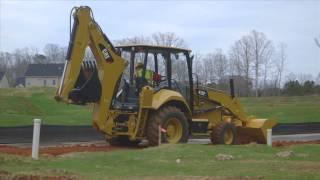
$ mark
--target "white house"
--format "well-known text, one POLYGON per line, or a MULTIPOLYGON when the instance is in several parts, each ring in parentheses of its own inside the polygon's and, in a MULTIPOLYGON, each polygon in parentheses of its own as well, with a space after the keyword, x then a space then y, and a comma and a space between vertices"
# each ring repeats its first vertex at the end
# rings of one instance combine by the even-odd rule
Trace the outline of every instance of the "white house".
POLYGON ((64 64, 29 64, 29 65, 25 74, 25 87, 58 87, 62 75, 64 64))
POLYGON ((5 72, 0 72, 0 88, 9 88, 9 83, 6 75, 5 72))

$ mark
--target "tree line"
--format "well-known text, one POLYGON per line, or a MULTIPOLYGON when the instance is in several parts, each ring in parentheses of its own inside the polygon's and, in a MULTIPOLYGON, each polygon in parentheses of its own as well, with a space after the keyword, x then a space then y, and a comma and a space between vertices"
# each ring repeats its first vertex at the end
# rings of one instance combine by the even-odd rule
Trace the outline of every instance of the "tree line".
MULTIPOLYGON (((291 95, 298 95, 318 93, 317 89, 320 79, 320 71, 317 78, 313 79, 312 75, 306 74, 297 74, 289 73, 285 78, 284 76, 286 65, 288 58, 286 52, 287 45, 284 43, 275 44, 262 32, 253 30, 235 41, 228 50, 225 51, 219 48, 213 49, 211 53, 203 54, 193 51, 193 70, 198 74, 197 78, 200 84, 209 86, 223 90, 229 90, 229 78, 235 79, 236 94, 242 96, 254 96, 291 95)), ((62 47, 56 44, 46 44, 41 54, 38 49, 28 47, 14 50, 13 52, 0 52, 0 71, 5 71, 11 85, 14 86, 16 78, 23 76, 29 63, 64 63, 67 50, 67 47, 62 47)), ((148 44, 183 48, 188 48, 188 45, 184 39, 172 32, 158 32, 148 36, 137 36, 114 41, 114 45, 148 44)), ((179 80, 185 77, 186 69, 181 62, 178 62, 172 66, 179 80)), ((85 55, 85 59, 92 60, 94 55, 88 50, 85 55)))
MULTIPOLYGON (((286 44, 282 42, 275 44, 262 32, 253 30, 234 42, 228 51, 224 51, 220 48, 214 49, 211 53, 203 54, 197 52, 193 52, 194 57, 193 62, 193 72, 197 73, 198 77, 195 77, 201 84, 227 91, 229 90, 229 79, 233 77, 235 84, 236 94, 240 96, 257 96, 292 95, 303 95, 301 94, 288 93, 285 86, 288 82, 295 81, 302 85, 308 80, 316 85, 320 83, 320 71, 316 78, 309 74, 302 73, 298 74, 290 73, 285 76, 286 65, 288 60, 288 57, 286 52, 287 48, 286 44)), ((116 45, 142 44, 163 45, 173 47, 188 48, 187 43, 180 37, 173 33, 156 33, 149 36, 137 36, 116 41, 116 45)), ((180 76, 185 76, 186 71, 181 64, 176 65, 172 65, 180 76)), ((315 90, 314 93, 319 92, 315 90)))

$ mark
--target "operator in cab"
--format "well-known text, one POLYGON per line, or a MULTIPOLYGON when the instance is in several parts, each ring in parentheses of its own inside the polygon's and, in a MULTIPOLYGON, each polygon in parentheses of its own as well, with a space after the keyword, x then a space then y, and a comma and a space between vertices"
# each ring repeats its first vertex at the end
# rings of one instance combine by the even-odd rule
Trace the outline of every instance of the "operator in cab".
POLYGON ((143 70, 144 64, 142 63, 138 63, 135 68, 135 74, 136 86, 139 92, 141 89, 141 88, 147 85, 152 86, 152 87, 159 83, 161 79, 161 75, 160 75, 149 69, 147 69, 146 68, 144 78, 143 75, 143 70))
MULTIPOLYGON (((138 63, 135 68, 135 77, 136 79, 143 78, 143 70, 144 64, 142 63, 138 63)), ((146 68, 145 73, 144 79, 147 81, 148 85, 153 85, 153 80, 154 72, 152 70, 148 69, 147 70, 146 68)))

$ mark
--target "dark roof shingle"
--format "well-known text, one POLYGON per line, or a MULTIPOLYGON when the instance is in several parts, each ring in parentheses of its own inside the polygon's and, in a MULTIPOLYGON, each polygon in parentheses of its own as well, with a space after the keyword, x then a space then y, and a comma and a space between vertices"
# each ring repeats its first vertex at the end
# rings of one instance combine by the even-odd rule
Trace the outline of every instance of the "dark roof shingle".
POLYGON ((64 64, 29 64, 25 74, 25 76, 61 76, 63 71, 64 64))

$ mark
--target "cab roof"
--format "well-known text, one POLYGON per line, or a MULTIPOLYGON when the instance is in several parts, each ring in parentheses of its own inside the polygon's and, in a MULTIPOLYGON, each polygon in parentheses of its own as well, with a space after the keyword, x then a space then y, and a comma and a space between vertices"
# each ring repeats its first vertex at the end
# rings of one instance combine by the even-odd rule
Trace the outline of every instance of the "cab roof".
POLYGON ((128 45, 116 46, 116 48, 121 50, 122 51, 131 51, 133 50, 137 52, 145 52, 147 49, 148 51, 148 53, 161 53, 165 52, 176 53, 189 53, 192 51, 189 49, 173 47, 161 46, 151 45, 147 45, 139 44, 137 45, 128 45))

